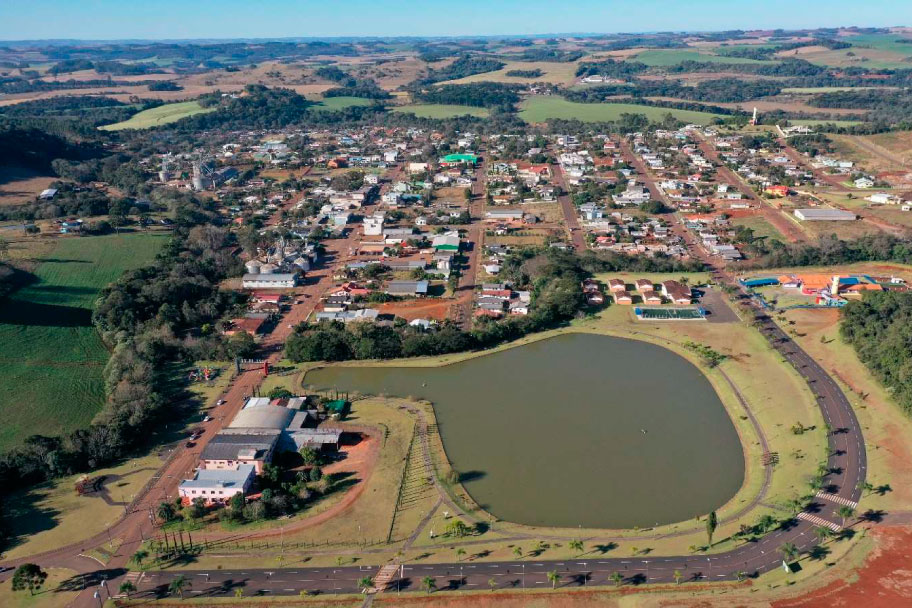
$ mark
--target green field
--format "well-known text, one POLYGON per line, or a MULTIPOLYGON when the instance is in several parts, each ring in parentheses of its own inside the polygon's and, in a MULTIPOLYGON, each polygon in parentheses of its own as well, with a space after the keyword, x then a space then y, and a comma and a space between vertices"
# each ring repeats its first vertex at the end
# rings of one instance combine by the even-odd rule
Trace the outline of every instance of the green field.
POLYGON ((374 100, 355 97, 340 96, 342 97, 335 97, 321 98, 317 99, 317 105, 312 106, 310 109, 320 111, 336 111, 355 106, 367 106, 372 104, 374 100))
POLYGON ((721 115, 704 112, 666 108, 624 103, 581 103, 571 102, 556 96, 540 96, 530 98, 521 104, 520 118, 529 123, 541 123, 553 119, 575 119, 585 122, 605 122, 619 120, 622 114, 641 114, 653 121, 661 121, 669 112, 680 120, 690 123, 707 124, 721 115))
POLYGON ((61 239, 35 270, 36 281, 0 304, 0 394, 5 395, 0 404, 0 450, 19 443, 27 436, 37 433, 53 435, 87 425, 103 405, 104 391, 102 372, 109 355, 91 324, 91 309, 100 289, 120 276, 125 270, 136 267, 152 259, 168 237, 158 233, 61 239))
POLYGON ((831 87, 787 87, 782 89, 782 93, 787 94, 812 94, 838 92, 853 91, 879 89, 892 89, 896 87, 838 87, 835 86, 831 87))
POLYGON ((652 49, 639 53, 630 59, 654 67, 665 67, 677 65, 685 61, 692 61, 706 63, 749 64, 768 64, 774 62, 735 57, 728 57, 691 50, 676 49, 672 50, 652 49))
POLYGON ((802 119, 789 120, 794 125, 815 126, 819 126, 828 124, 832 124, 836 126, 842 127, 855 126, 863 123, 862 121, 844 120, 824 120, 802 119))
POLYGON ((175 122, 181 119, 198 114, 212 112, 216 108, 204 108, 196 101, 189 101, 167 104, 139 112, 126 121, 99 127, 100 130, 114 131, 128 129, 145 129, 175 122))
POLYGON ((486 108, 458 105, 436 104, 413 104, 411 105, 399 106, 391 108, 392 111, 406 113, 410 113, 423 118, 429 118, 442 119, 468 115, 473 117, 484 118, 488 117, 490 113, 486 108))
POLYGON ((733 223, 738 226, 742 226, 752 229, 755 237, 764 238, 768 240, 777 240, 781 242, 786 241, 778 229, 761 216, 756 216, 733 219, 733 223))

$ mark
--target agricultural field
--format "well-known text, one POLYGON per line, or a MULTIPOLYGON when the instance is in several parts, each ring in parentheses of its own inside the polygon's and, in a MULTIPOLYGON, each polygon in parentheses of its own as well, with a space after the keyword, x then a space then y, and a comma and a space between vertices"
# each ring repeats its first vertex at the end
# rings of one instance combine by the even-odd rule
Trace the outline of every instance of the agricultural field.
POLYGON ((522 103, 519 116, 528 123, 541 123, 553 119, 575 119, 586 122, 614 121, 620 119, 622 114, 641 114, 654 121, 660 121, 669 113, 687 123, 708 124, 721 115, 712 113, 624 103, 581 103, 571 102, 559 97, 551 96, 530 97, 522 103))
POLYGON ((316 100, 318 104, 309 108, 315 111, 336 111, 355 106, 366 106, 370 105, 374 102, 369 99, 354 97, 321 97, 316 100))
POLYGON ((525 84, 539 82, 545 82, 560 85, 572 84, 576 79, 577 62, 523 62, 514 61, 506 63, 505 67, 500 70, 478 74, 459 79, 448 81, 441 84, 465 84, 477 82, 493 82, 525 84), (535 70, 539 70, 543 73, 540 77, 529 78, 508 76, 507 72, 514 70, 535 70))
POLYGON ((18 205, 34 201, 38 194, 58 178, 43 175, 31 169, 6 166, 8 167, 0 167, 0 206, 9 205, 18 205))
POLYGON ((409 105, 392 107, 392 111, 403 113, 410 113, 422 118, 431 118, 442 119, 468 115, 473 117, 484 118, 488 117, 491 113, 485 108, 459 105, 437 104, 413 104, 409 105))
POLYGON ((0 304, 0 363, 5 371, 0 378, 0 393, 7 396, 0 405, 0 410, 4 423, 0 428, 0 449, 9 448, 35 433, 54 435, 88 424, 101 407, 104 399, 103 369, 109 355, 91 324, 91 309, 100 289, 117 278, 126 270, 149 262, 169 238, 159 234, 131 234, 98 237, 62 238, 51 251, 38 260, 33 283, 25 287, 0 304))
POLYGON ((204 108, 196 101, 189 101, 167 104, 139 112, 126 121, 100 127, 98 129, 109 131, 115 131, 127 129, 145 129, 175 122, 181 119, 198 114, 212 112, 216 108, 204 108))
POLYGON ((822 46, 809 46, 777 53, 777 57, 797 57, 815 64, 833 67, 848 67, 853 66, 871 69, 902 69, 912 67, 912 45, 895 42, 903 35, 897 34, 871 34, 842 37, 843 41, 851 43, 853 47, 842 49, 832 49, 822 46))
POLYGON ((662 49, 651 49, 638 53, 630 59, 654 67, 665 67, 677 65, 685 61, 692 61, 706 63, 748 64, 769 64, 774 62, 735 57, 728 57, 697 51, 699 50, 679 49, 670 50, 662 49))

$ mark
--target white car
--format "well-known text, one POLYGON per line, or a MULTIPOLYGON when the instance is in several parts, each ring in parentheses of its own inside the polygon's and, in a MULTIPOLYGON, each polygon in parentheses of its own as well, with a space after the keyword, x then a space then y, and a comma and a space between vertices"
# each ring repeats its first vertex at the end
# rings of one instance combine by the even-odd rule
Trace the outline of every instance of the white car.
POLYGON ((203 422, 208 422, 212 420, 212 418, 210 416, 206 415, 203 420, 203 422))

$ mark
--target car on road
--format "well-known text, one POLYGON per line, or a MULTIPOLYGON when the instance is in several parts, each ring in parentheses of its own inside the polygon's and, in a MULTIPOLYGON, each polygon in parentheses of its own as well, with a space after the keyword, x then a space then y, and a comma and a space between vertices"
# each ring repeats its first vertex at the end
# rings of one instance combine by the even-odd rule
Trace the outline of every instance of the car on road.
POLYGON ((206 415, 203 420, 203 422, 209 422, 213 419, 208 415, 206 415))
POLYGON ((227 402, 223 399, 219 399, 216 404, 216 406, 219 406, 224 404, 227 402))
POLYGON ((188 441, 185 445, 185 447, 190 448, 194 447, 196 445, 194 441, 188 441))

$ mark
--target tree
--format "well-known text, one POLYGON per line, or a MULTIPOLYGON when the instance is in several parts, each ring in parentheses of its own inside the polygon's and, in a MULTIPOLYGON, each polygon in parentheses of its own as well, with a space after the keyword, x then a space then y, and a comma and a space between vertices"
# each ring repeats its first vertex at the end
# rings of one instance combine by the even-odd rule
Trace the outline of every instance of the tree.
POLYGON ((487 581, 489 588, 490 586, 491 591, 495 590, 497 586, 497 581, 492 578, 487 581))
POLYGON ((797 547, 794 543, 789 542, 782 545, 779 550, 786 562, 792 561, 798 556, 799 552, 797 547))
POLYGON ((135 592, 137 589, 135 585, 130 581, 125 581, 119 585, 119 592, 122 594, 128 595, 135 592))
POLYGON ((445 534, 452 537, 459 538, 465 537, 470 533, 470 527, 460 520, 459 519, 455 519, 446 526, 445 530, 445 534))
POLYGON ((743 571, 738 571, 733 574, 738 582, 743 582, 747 577, 747 573, 743 571))
POLYGON ((434 578, 430 576, 425 576, 422 580, 422 586, 426 591, 429 595, 436 587, 436 582, 434 578))
POLYGON ((548 580, 552 583, 552 589, 556 588, 556 584, 560 581, 560 574, 555 570, 547 572, 547 576, 548 580))
POLYGON ((462 547, 458 547, 460 548, 457 548, 455 554, 456 552, 457 561, 461 561, 462 557, 466 554, 465 548, 464 550, 462 547))
POLYGON ((319 464, 321 460, 319 452, 313 448, 308 446, 304 446, 298 451, 305 465, 313 466, 319 464))
POLYGON ((241 598, 244 596, 244 592, 242 588, 238 587, 237 589, 236 587, 234 594, 236 598, 241 598))
POLYGON ((523 552, 522 553, 522 548, 519 546, 515 546, 513 549, 513 553, 519 560, 522 556, 523 552))
POLYGON ((4 259, 8 255, 9 249, 9 242, 4 239, 0 237, 0 259, 4 259))
POLYGON ((582 554, 584 550, 584 544, 581 540, 573 540, 569 541, 568 545, 570 549, 574 550, 578 556, 582 554))
POLYGON ((162 502, 159 506, 156 513, 158 518, 166 522, 172 521, 175 517, 176 513, 174 507, 171 503, 167 502, 162 502))
POLYGON ((819 526, 815 528, 814 532, 817 538, 822 542, 828 539, 833 535, 833 531, 829 527, 825 526, 819 526))
POLYGON ((614 582, 616 587, 619 587, 623 581, 624 577, 620 572, 614 572, 610 577, 613 582, 614 582))
POLYGON ((836 513, 836 514, 842 518, 842 523, 843 527, 845 527, 847 519, 853 516, 855 512, 854 509, 848 506, 841 506, 836 513))
POLYGON ((708 543, 711 547, 713 535, 717 527, 718 523, 716 512, 712 511, 708 516, 706 522, 706 530, 708 539, 708 543))
POLYGON ((683 579, 683 574, 678 570, 674 570, 673 575, 674 580, 676 584, 680 585, 683 579))
POLYGON ((364 592, 369 589, 373 587, 373 580, 370 576, 366 576, 358 579, 358 585, 360 589, 364 592))
POLYGON ((183 593, 185 588, 191 586, 189 580, 183 575, 179 575, 170 582, 168 589, 170 594, 178 594, 181 599, 183 599, 183 593))
POLYGON ((12 590, 17 591, 28 589, 33 596, 36 589, 40 589, 48 575, 38 565, 31 563, 26 563, 19 566, 16 570, 11 580, 12 590))
POLYGON ((142 569, 143 562, 147 559, 149 555, 148 551, 142 549, 138 549, 131 557, 130 560, 137 565, 137 566, 141 571, 142 569))

